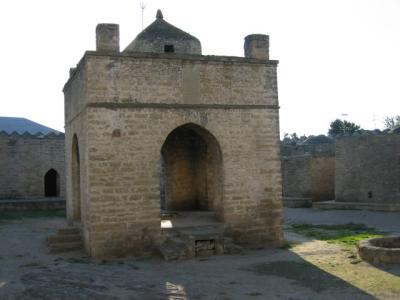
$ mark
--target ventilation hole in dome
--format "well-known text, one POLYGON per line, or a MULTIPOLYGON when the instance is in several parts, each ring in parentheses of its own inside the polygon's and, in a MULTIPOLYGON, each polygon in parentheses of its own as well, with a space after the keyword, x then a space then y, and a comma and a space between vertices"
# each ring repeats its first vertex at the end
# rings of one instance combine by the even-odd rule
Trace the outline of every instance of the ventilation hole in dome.
POLYGON ((174 46, 172 45, 164 45, 164 52, 167 53, 174 53, 174 46))

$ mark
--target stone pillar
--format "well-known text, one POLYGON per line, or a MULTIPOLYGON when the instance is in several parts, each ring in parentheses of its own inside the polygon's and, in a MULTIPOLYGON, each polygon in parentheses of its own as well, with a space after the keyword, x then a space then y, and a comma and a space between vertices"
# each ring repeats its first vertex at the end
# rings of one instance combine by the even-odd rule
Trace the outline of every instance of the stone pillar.
POLYGON ((117 24, 98 24, 96 28, 96 51, 108 51, 119 52, 119 25, 117 24))
POLYGON ((252 34, 245 37, 244 50, 246 59, 247 58, 252 58, 265 60, 269 60, 269 37, 268 35, 258 34, 252 34))

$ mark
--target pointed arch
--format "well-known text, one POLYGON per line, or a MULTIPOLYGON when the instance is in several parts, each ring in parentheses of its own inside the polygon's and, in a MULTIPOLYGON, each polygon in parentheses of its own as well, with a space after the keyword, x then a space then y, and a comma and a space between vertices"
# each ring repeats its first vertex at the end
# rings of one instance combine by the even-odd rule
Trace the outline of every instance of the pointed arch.
POLYGON ((176 128, 169 133, 162 146, 160 162, 161 166, 160 183, 160 205, 163 210, 170 211, 194 211, 198 210, 203 211, 214 211, 218 217, 222 218, 222 156, 221 149, 217 140, 208 130, 201 126, 191 123, 187 123, 176 128))
POLYGON ((73 220, 81 220, 81 181, 80 160, 80 156, 78 139, 75 133, 72 142, 72 164, 71 173, 72 179, 72 192, 73 214, 73 220))

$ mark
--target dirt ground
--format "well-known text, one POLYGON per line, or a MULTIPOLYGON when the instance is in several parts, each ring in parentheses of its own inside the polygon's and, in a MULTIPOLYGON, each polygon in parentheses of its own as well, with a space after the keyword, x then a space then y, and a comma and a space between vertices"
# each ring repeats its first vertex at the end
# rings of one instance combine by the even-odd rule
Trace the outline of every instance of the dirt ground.
MULTIPOLYGON (((321 241, 312 240, 287 231, 285 236, 288 241, 297 243, 291 249, 246 250, 243 255, 227 255, 177 262, 165 262, 155 257, 140 260, 130 259, 118 261, 91 261, 81 252, 66 254, 49 254, 45 244, 46 236, 65 226, 65 221, 61 218, 32 218, 28 219, 0 222, 0 299, 171 299, 345 299, 400 299, 400 266, 373 266, 358 259, 354 251, 321 241)), ((285 222, 290 223, 339 224, 357 222, 393 233, 400 233, 400 214, 338 211, 321 212, 308 209, 285 209, 285 222)))

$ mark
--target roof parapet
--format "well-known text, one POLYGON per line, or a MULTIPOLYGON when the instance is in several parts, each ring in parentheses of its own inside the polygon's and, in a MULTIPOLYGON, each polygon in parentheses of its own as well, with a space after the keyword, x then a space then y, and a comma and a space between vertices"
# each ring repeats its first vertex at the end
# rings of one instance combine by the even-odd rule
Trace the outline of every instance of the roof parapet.
POLYGON ((17 138, 21 137, 40 138, 46 138, 51 139, 56 138, 54 139, 60 138, 64 138, 65 134, 61 132, 62 133, 49 132, 51 133, 44 134, 41 132, 37 132, 34 134, 30 133, 26 131, 23 133, 19 133, 16 131, 10 132, 12 133, 7 133, 7 132, 3 130, 1 131, 0 132, 0 137, 13 137, 17 138))

